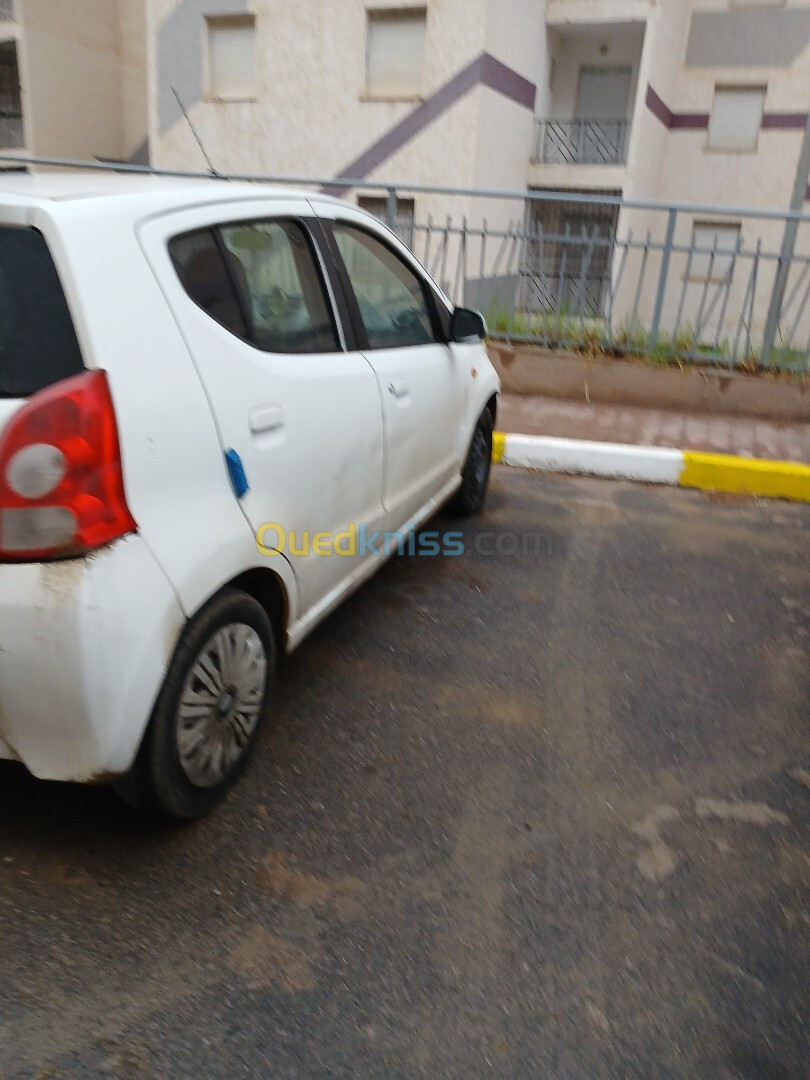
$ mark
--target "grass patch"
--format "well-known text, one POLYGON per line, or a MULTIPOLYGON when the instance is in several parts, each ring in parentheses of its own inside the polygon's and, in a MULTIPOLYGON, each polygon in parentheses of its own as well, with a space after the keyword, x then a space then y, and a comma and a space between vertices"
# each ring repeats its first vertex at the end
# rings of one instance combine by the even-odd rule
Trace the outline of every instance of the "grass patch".
MULTIPOLYGON (((680 327, 673 332, 662 332, 655 343, 651 343, 648 331, 639 320, 625 320, 615 330, 611 339, 605 319, 572 316, 566 308, 530 313, 520 310, 512 314, 506 306, 498 302, 488 311, 487 320, 492 336, 519 339, 541 347, 566 349, 595 358, 612 358, 636 360, 654 367, 676 366, 682 369, 685 363, 708 367, 727 367, 731 366, 732 352, 730 340, 726 337, 716 343, 698 340, 691 324, 680 327)), ((761 368, 757 355, 738 356, 734 367, 747 373, 762 376, 770 373, 804 380, 810 377, 810 362, 806 353, 787 347, 776 347, 772 352, 768 368, 761 368)))

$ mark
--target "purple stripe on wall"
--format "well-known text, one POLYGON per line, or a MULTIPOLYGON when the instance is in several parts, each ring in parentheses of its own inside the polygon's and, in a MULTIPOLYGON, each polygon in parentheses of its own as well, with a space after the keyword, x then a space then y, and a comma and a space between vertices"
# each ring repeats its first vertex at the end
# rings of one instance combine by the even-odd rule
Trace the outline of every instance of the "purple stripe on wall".
POLYGON ((648 83, 646 97, 646 105, 657 119, 669 130, 678 129, 689 129, 698 130, 708 128, 709 114, 705 113, 673 113, 648 83))
POLYGON ((806 113, 765 113, 762 118, 762 129, 776 129, 785 130, 804 129, 808 118, 806 113))
MULTIPOLYGON (((648 83, 646 97, 646 105, 656 118, 669 130, 685 129, 704 130, 709 126, 709 113, 673 113, 648 83)), ((780 130, 804 129, 808 117, 806 113, 773 113, 764 113, 761 125, 763 129, 780 130)))
POLYGON ((480 58, 482 65, 482 83, 512 101, 523 106, 528 109, 534 110, 536 91, 536 85, 488 53, 484 53, 480 58))
MULTIPOLYGON (((464 68, 366 150, 337 174, 336 179, 362 179, 381 164, 477 85, 485 85, 525 108, 533 109, 536 91, 534 84, 487 53, 483 53, 464 68)), ((345 189, 327 186, 323 189, 326 194, 338 194, 345 189)))
POLYGON ((673 113, 670 126, 672 130, 682 129, 701 130, 706 130, 709 125, 709 113, 673 113))
POLYGON ((648 108, 659 121, 667 128, 671 128, 673 116, 672 112, 654 90, 648 83, 645 101, 648 108))

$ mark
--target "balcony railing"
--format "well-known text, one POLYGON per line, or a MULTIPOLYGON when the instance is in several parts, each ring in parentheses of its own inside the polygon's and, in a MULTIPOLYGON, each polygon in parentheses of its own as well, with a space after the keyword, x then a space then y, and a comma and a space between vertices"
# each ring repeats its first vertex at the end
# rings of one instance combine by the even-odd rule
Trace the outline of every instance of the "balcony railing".
POLYGON ((7 113, 0 110, 0 149, 16 149, 24 147, 23 120, 21 114, 7 113))
POLYGON ((630 123, 625 120, 561 120, 541 119, 536 122, 533 161, 547 164, 594 165, 620 165, 626 162, 630 123))

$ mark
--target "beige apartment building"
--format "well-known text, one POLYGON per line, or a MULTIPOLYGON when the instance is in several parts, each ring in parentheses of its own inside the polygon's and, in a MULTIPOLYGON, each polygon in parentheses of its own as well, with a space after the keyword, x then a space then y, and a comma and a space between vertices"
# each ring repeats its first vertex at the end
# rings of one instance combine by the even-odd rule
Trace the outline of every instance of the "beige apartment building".
MULTIPOLYGON (((140 162, 162 168, 207 169, 197 135, 217 171, 492 189, 568 191, 674 202, 785 210, 790 203, 810 105, 810 2, 806 0, 70 0, 0 0, 0 148, 27 154, 140 162)), ((643 211, 548 202, 530 211, 547 231, 597 229, 660 233, 661 217, 643 211)), ((524 213, 520 202, 406 192, 398 208, 401 219, 453 216, 503 225, 524 213)), ((751 222, 696 213, 679 215, 674 242, 711 242, 723 251, 754 240, 751 222)), ((778 249, 782 222, 756 222, 756 239, 778 249)), ((348 194, 380 211, 381 196, 355 191, 348 194)), ((759 324, 765 318, 764 295, 750 317, 759 324)))
POLYGON ((622 192, 628 197, 782 207, 789 199, 810 100, 810 2, 801 0, 275 0, 0 0, 0 147, 32 154, 149 161, 157 167, 207 167, 174 95, 177 91, 218 170, 325 177, 345 175, 461 187, 544 188, 622 192))

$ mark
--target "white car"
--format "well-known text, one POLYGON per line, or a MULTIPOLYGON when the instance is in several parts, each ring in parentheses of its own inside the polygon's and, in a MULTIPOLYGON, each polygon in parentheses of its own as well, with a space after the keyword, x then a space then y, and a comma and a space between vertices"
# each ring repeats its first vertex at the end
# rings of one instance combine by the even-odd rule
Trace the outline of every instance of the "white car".
POLYGON ((112 781, 133 806, 176 817, 190 817, 209 809, 242 771, 268 709, 278 653, 290 650, 451 496, 462 513, 476 512, 485 500, 499 384, 482 343, 482 316, 452 306, 408 250, 371 215, 325 196, 246 184, 73 173, 0 178, 0 758, 17 759, 39 778, 87 782, 112 781))

